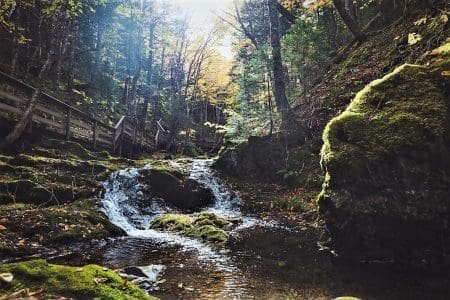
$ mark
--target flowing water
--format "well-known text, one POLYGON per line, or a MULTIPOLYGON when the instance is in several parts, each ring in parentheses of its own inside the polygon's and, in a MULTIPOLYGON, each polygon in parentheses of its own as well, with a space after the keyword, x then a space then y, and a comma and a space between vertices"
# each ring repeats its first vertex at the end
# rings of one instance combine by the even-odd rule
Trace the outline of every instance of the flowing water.
MULTIPOLYGON (((125 230, 128 236, 93 242, 80 250, 80 263, 97 263, 114 268, 139 267, 155 284, 147 286, 153 295, 166 299, 328 299, 349 294, 366 299, 445 299, 449 292, 448 281, 434 280, 423 281, 420 276, 399 270, 388 270, 383 267, 363 267, 337 264, 332 256, 318 250, 318 230, 314 228, 303 230, 294 230, 281 225, 275 220, 268 221, 244 213, 241 209, 242 200, 210 168, 212 161, 206 159, 192 161, 189 177, 197 181, 212 191, 215 198, 214 204, 202 210, 242 221, 232 231, 230 241, 226 247, 218 247, 175 234, 149 229, 149 225, 156 216, 174 211, 162 203, 145 197, 145 186, 139 182, 140 170, 132 168, 113 173, 105 183, 102 201, 103 210, 111 222, 125 230)), ((175 168, 177 162, 171 162, 175 168)), ((439 274, 432 278, 440 278, 439 274)))
MULTIPOLYGON (((220 282, 221 287, 198 285, 186 278, 178 278, 177 289, 189 282, 184 290, 192 294, 196 293, 196 298, 207 298, 211 299, 226 298, 241 298, 248 294, 249 283, 243 280, 245 276, 229 255, 230 250, 220 248, 186 237, 177 234, 149 229, 149 225, 154 218, 162 214, 172 212, 171 209, 155 201, 148 201, 149 205, 145 207, 139 207, 140 199, 143 195, 142 191, 144 187, 139 181, 139 170, 132 168, 113 173, 104 185, 105 192, 102 198, 103 210, 112 223, 124 229, 127 233, 128 237, 114 241, 114 246, 106 251, 105 258, 109 263, 121 264, 125 256, 133 257, 133 265, 141 265, 147 260, 141 261, 135 257, 150 250, 156 258, 160 252, 177 256, 179 263, 169 262, 169 268, 185 269, 188 274, 193 270, 210 275, 213 273, 220 282), (195 260, 194 266, 182 263, 183 260, 189 261, 193 259, 195 260)), ((215 201, 210 207, 206 207, 202 211, 211 212, 227 218, 239 218, 242 222, 229 234, 238 238, 240 232, 249 228, 259 227, 264 228, 283 228, 274 222, 266 222, 254 217, 244 216, 240 210, 241 199, 231 192, 228 186, 218 177, 214 174, 210 167, 212 160, 193 160, 191 168, 189 178, 194 179, 212 191, 215 201)))

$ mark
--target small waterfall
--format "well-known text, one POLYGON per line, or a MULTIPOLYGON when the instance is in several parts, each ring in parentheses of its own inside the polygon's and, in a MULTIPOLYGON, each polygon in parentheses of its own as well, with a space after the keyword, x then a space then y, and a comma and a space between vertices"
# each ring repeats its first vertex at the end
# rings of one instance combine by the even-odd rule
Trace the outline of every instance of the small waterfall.
POLYGON ((213 159, 195 159, 192 164, 192 168, 189 177, 195 180, 212 191, 216 200, 213 205, 205 209, 205 211, 212 212, 225 217, 231 217, 235 218, 243 216, 239 208, 241 204, 241 199, 232 193, 227 185, 218 177, 214 173, 210 167, 213 163, 213 159))
MULTIPOLYGON (((221 273, 224 280, 224 288, 220 291, 209 291, 214 293, 214 298, 239 298, 248 287, 243 279, 244 275, 235 264, 227 249, 219 249, 197 240, 171 233, 149 229, 149 225, 154 218, 162 214, 171 212, 170 208, 145 196, 145 186, 140 183, 140 172, 136 167, 114 172, 104 184, 104 193, 102 197, 103 212, 107 215, 111 222, 125 230, 129 237, 122 237, 127 246, 117 248, 106 254, 112 261, 116 257, 124 257, 128 251, 147 251, 149 247, 155 247, 159 252, 169 248, 186 253, 193 253, 198 263, 213 268, 221 273)), ((209 159, 197 159, 192 162, 189 177, 197 181, 205 187, 211 190, 215 198, 215 203, 202 211, 212 212, 225 217, 241 219, 240 224, 229 233, 234 236, 239 235, 239 231, 257 226, 266 227, 279 227, 275 224, 267 222, 257 218, 244 216, 240 209, 242 200, 234 194, 226 183, 218 177, 210 167, 213 161, 209 159)), ((168 162, 176 167, 177 162, 168 162)))
POLYGON ((160 205, 154 201, 144 200, 142 190, 143 186, 139 181, 139 173, 138 169, 132 168, 127 169, 114 172, 104 184, 104 194, 102 198, 103 211, 112 223, 126 231, 129 237, 149 239, 163 246, 180 246, 183 251, 196 251, 199 261, 212 262, 217 266, 219 270, 229 270, 231 265, 228 258, 215 249, 199 241, 168 232, 162 232, 148 228, 152 220, 157 216, 171 211, 169 209, 160 205), (140 208, 142 201, 146 201, 146 207, 140 208))

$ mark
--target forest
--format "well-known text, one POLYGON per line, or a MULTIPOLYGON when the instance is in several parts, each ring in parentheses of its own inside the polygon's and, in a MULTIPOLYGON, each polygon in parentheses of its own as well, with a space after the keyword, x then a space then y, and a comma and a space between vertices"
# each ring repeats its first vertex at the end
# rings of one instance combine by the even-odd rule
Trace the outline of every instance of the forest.
POLYGON ((444 0, 0 0, 0 300, 19 299, 308 299, 326 300, 450 299, 450 2, 444 0))

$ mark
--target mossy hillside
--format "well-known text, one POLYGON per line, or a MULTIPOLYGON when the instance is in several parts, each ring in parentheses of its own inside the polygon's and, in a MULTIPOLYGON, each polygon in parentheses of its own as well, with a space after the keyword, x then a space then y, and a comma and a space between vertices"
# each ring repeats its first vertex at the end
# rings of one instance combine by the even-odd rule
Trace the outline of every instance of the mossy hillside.
POLYGON ((110 223, 104 215, 100 212, 95 199, 101 189, 103 180, 113 171, 131 166, 144 166, 146 162, 113 157, 109 156, 106 152, 92 152, 73 142, 68 142, 57 140, 44 140, 39 143, 28 146, 26 151, 17 155, 0 155, 0 224, 7 229, 0 231, 0 256, 7 258, 12 256, 31 255, 51 251, 50 246, 57 242, 61 251, 68 242, 125 234, 121 230, 110 223))
POLYGON ((202 212, 204 213, 199 213, 187 215, 181 214, 167 214, 159 216, 151 223, 150 227, 154 229, 179 233, 179 234, 197 239, 203 241, 220 244, 225 244, 228 240, 228 235, 225 230, 229 228, 232 224, 227 220, 213 213, 202 212))
POLYGON ((448 20, 450 16, 444 5, 445 1, 439 1, 442 8, 440 11, 438 3, 435 10, 425 9, 421 10, 417 8, 423 5, 423 1, 417 1, 414 5, 410 5, 406 10, 404 15, 389 26, 384 27, 382 31, 376 31, 376 23, 370 32, 365 42, 354 46, 343 59, 342 62, 334 64, 329 71, 321 76, 321 81, 308 92, 306 97, 307 102, 302 96, 294 106, 300 120, 304 120, 306 127, 310 128, 315 138, 320 138, 327 123, 334 117, 342 113, 361 89, 374 80, 380 78, 406 62, 422 64, 417 61, 426 50, 435 48, 442 44, 449 35, 450 26, 448 20), (421 35, 421 40, 414 44, 408 44, 408 36, 413 33, 421 35), (312 106, 309 110, 308 105, 312 106))
POLYGON ((44 289, 45 297, 57 296, 61 296, 79 299, 146 299, 155 299, 147 294, 132 283, 125 281, 118 275, 114 272, 95 265, 88 265, 81 268, 49 264, 44 260, 34 260, 18 263, 0 265, 0 273, 9 273, 13 274, 14 278, 11 284, 2 284, 0 291, 0 296, 6 296, 24 288, 28 288, 31 290, 44 289))
POLYGON ((101 186, 102 181, 114 170, 138 164, 142 164, 146 162, 138 162, 122 158, 114 158, 103 152, 90 152, 77 143, 52 140, 47 140, 42 145, 36 146, 24 153, 14 156, 0 156, 0 203, 21 202, 48 205, 65 203, 94 194, 101 186))
POLYGON ((69 204, 39 208, 29 204, 13 204, 0 206, 0 225, 7 229, 0 231, 0 257, 5 257, 27 255, 43 251, 47 247, 57 244, 63 247, 68 243, 87 239, 108 237, 114 235, 124 235, 125 233, 119 228, 110 223, 105 215, 98 210, 95 200, 79 200, 69 204))
POLYGON ((447 118, 447 106, 442 89, 433 79, 428 69, 422 66, 405 64, 379 80, 374 81, 361 91, 344 113, 330 121, 326 127, 323 136, 324 144, 321 152, 322 164, 337 177, 342 174, 351 174, 356 178, 365 170, 368 162, 373 163, 384 159, 388 156, 394 156, 407 148, 422 147, 432 143, 446 132, 447 118))

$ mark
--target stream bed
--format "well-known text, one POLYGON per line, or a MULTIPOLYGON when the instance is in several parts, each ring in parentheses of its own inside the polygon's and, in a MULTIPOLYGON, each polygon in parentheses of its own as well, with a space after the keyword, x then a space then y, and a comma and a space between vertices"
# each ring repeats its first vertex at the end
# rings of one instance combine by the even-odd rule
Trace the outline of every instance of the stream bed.
POLYGON ((74 264, 97 263, 114 269, 138 267, 150 278, 144 286, 152 295, 165 299, 330 299, 341 296, 350 295, 364 299, 448 299, 450 292, 448 276, 439 272, 424 276, 419 272, 415 273, 399 268, 394 269, 379 265, 351 265, 341 262, 318 248, 319 230, 313 227, 300 230, 287 227, 275 220, 264 220, 241 210, 242 201, 210 167, 212 160, 200 159, 192 161, 189 176, 211 190, 214 195, 214 204, 201 210, 229 218, 240 219, 240 223, 230 231, 230 241, 224 248, 176 234, 149 229, 149 225, 153 219, 165 213, 172 213, 173 209, 157 201, 151 201, 145 206, 140 205, 144 187, 139 180, 139 170, 131 168, 113 173, 104 184, 104 192, 101 199, 103 210, 111 222, 123 229, 128 236, 92 242, 80 246, 71 256, 52 259, 53 261, 74 264))

